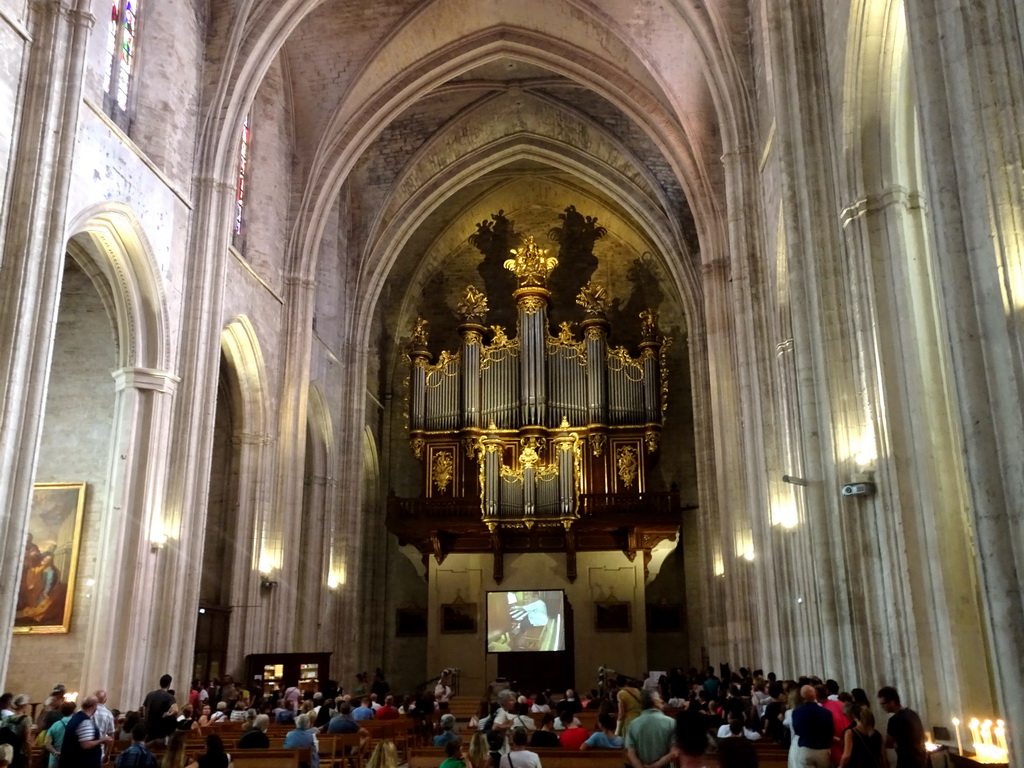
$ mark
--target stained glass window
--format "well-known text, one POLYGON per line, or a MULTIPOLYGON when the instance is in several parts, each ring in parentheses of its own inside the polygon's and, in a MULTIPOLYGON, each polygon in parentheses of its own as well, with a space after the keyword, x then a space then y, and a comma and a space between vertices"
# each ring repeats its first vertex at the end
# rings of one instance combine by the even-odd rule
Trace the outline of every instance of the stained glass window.
POLYGON ((111 13, 108 32, 107 47, 110 65, 105 78, 105 91, 115 102, 122 111, 127 110, 129 88, 135 57, 138 15, 140 0, 111 0, 111 13))
POLYGON ((250 137, 249 119, 246 115, 242 128, 239 154, 237 188, 236 193, 236 207, 234 227, 234 234, 240 236, 242 231, 242 220, 245 201, 246 183, 246 176, 248 168, 249 145, 250 137))

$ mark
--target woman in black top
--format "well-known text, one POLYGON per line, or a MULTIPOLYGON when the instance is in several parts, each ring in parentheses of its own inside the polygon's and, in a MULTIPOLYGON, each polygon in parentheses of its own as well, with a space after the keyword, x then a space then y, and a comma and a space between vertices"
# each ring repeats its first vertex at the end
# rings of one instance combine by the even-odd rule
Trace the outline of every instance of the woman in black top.
POLYGON ((882 734, 875 729, 875 721, 872 711, 866 707, 858 707, 853 702, 844 706, 844 713, 853 724, 843 732, 844 751, 839 764, 840 768, 887 768, 887 759, 883 746, 882 734))
POLYGON ((530 742, 530 746, 537 748, 557 748, 561 746, 560 740, 558 734, 554 732, 554 725, 555 717, 554 713, 549 712, 544 715, 540 728, 533 732, 530 742))
POLYGON ((216 734, 210 734, 205 738, 206 748, 206 753, 198 757, 196 761, 192 762, 187 768, 227 768, 230 762, 230 757, 225 753, 223 742, 220 736, 216 734))

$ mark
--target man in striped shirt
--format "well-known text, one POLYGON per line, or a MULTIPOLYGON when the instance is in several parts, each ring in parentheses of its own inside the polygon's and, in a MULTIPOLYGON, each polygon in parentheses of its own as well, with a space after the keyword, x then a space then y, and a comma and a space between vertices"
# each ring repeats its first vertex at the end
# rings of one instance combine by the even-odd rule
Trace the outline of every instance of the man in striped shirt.
POLYGON ((83 701, 81 710, 73 716, 67 724, 59 762, 60 768, 99 768, 102 762, 103 746, 112 743, 112 737, 102 737, 93 719, 98 703, 95 696, 89 696, 83 701))

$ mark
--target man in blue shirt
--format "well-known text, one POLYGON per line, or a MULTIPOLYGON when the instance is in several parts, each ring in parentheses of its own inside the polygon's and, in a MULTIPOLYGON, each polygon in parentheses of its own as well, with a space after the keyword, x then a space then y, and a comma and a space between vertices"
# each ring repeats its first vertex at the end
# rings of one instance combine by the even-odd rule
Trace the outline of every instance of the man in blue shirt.
POLYGON ((361 749, 364 749, 368 743, 370 734, 367 730, 361 727, 351 716, 352 711, 350 706, 346 701, 340 705, 338 713, 329 721, 326 732, 329 734, 347 734, 358 733, 360 737, 361 749))
POLYGON ((350 705, 346 701, 340 705, 338 712, 329 722, 327 729, 327 733, 337 733, 342 734, 359 732, 360 727, 352 716, 352 710, 350 705))
POLYGON ((830 751, 834 734, 834 724, 832 714, 818 703, 814 686, 806 685, 799 690, 804 703, 793 711, 792 721, 794 734, 798 737, 797 764, 811 768, 830 768, 831 762, 830 751))
POLYGON ((356 708, 352 711, 352 719, 356 721, 369 720, 374 719, 375 715, 373 710, 371 707, 371 698, 367 696, 361 699, 360 706, 356 708))
POLYGON ((131 733, 133 743, 119 755, 116 761, 116 768, 157 768, 157 761, 154 755, 145 745, 147 731, 145 723, 141 722, 135 725, 131 733))
POLYGON ((319 746, 315 735, 316 730, 310 728, 309 716, 301 713, 295 720, 295 729, 289 731, 285 738, 283 745, 284 749, 302 749, 309 748, 311 752, 310 768, 319 768, 319 755, 318 750, 319 746))
POLYGON ((594 749, 622 749, 623 745, 623 739, 619 737, 615 736, 616 720, 613 715, 607 713, 600 716, 598 721, 601 729, 593 733, 580 747, 581 750, 594 749))
POLYGON ((440 719, 440 725, 443 731, 432 739, 434 747, 443 747, 450 742, 461 743, 461 736, 453 730, 457 719, 451 714, 444 714, 440 719))

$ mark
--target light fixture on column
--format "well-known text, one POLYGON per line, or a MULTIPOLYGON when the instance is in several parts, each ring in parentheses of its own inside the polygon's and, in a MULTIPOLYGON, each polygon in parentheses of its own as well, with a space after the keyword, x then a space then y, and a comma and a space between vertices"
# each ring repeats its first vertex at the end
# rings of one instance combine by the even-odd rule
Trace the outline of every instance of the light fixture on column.
POLYGON ((167 540, 166 534, 160 532, 158 533, 154 533, 151 538, 151 552, 155 553, 161 550, 166 546, 167 540))
POLYGON ((258 562, 258 570, 261 576, 260 586, 262 590, 269 590, 277 586, 278 582, 270 578, 278 565, 265 550, 260 555, 258 562))
POLYGON ((332 570, 329 574, 327 580, 327 585, 329 589, 336 590, 345 583, 346 577, 344 569, 332 570))

